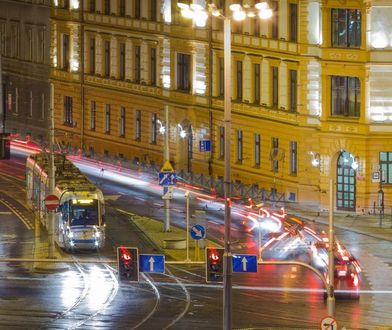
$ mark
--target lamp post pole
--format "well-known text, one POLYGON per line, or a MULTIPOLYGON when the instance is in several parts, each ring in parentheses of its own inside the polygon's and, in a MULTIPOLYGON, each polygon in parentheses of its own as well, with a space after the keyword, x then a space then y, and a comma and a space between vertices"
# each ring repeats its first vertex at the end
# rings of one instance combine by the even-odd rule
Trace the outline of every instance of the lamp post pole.
MULTIPOLYGON (((169 106, 165 104, 164 108, 165 112, 165 123, 166 127, 164 137, 164 164, 166 161, 170 161, 169 142, 169 106)), ((164 199, 164 208, 165 212, 164 227, 164 232, 169 232, 170 230, 170 199, 164 199)))
POLYGON ((224 77, 225 81, 224 86, 224 167, 224 193, 225 201, 224 224, 224 261, 223 284, 224 288, 223 297, 223 329, 232 329, 232 265, 231 242, 231 206, 230 202, 231 192, 231 156, 230 152, 231 120, 231 20, 228 18, 224 18, 224 77))
POLYGON ((330 208, 329 215, 329 236, 328 243, 329 241, 328 254, 328 286, 329 284, 328 290, 327 303, 328 315, 333 317, 335 314, 335 307, 334 284, 334 272, 335 268, 334 261, 334 246, 335 248, 334 236, 334 182, 332 178, 330 180, 330 191, 329 210, 330 208))
MULTIPOLYGON (((49 157, 50 163, 49 191, 51 195, 55 195, 55 175, 54 152, 54 86, 52 82, 50 85, 50 114, 49 119, 50 117, 49 145, 50 159, 49 157)), ((48 228, 49 240, 48 251, 49 249, 48 256, 50 258, 54 258, 54 250, 55 246, 54 243, 55 211, 49 211, 48 222, 48 228)))
POLYGON ((190 195, 189 191, 187 191, 185 192, 186 204, 186 260, 184 261, 189 262, 191 261, 189 257, 189 227, 190 209, 190 195))

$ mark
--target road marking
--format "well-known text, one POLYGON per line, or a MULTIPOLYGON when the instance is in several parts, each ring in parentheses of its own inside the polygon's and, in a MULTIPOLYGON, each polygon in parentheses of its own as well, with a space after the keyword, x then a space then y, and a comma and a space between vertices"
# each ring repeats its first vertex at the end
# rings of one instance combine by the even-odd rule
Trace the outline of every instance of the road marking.
POLYGON ((16 215, 23 223, 28 228, 26 229, 32 230, 33 228, 32 224, 29 223, 29 221, 19 210, 9 203, 7 201, 0 199, 0 202, 16 215))
POLYGON ((11 215, 12 213, 13 212, 7 211, 0 211, 0 215, 11 215))

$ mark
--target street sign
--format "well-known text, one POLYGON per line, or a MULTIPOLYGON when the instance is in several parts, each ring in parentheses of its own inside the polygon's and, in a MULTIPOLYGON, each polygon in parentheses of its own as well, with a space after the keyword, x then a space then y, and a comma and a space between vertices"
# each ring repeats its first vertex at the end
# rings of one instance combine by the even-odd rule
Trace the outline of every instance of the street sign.
POLYGON ((233 268, 233 272, 257 272, 257 256, 255 255, 237 254, 233 254, 232 262, 233 268))
POLYGON ((164 255, 152 254, 140 254, 139 257, 139 270, 140 272, 151 273, 164 273, 165 269, 165 257, 164 255))
POLYGON ((205 227, 199 224, 195 224, 195 225, 191 227, 190 232, 192 238, 196 240, 199 240, 205 238, 206 232, 205 227))
POLYGON ((199 150, 200 152, 204 152, 211 151, 211 141, 209 140, 201 140, 199 143, 199 150))
POLYGON ((160 172, 174 172, 174 170, 170 162, 171 161, 166 160, 161 169, 160 168, 160 172))
POLYGON ((48 195, 45 199, 45 207, 46 207, 48 211, 54 211, 59 205, 59 198, 57 196, 53 195, 48 195))
POLYGON ((164 186, 163 188, 163 192, 162 199, 172 199, 173 197, 173 187, 171 186, 164 186))
POLYGON ((327 316, 321 320, 320 327, 321 330, 338 330, 338 324, 335 318, 331 317, 332 316, 327 316))
POLYGON ((159 175, 159 185, 164 186, 169 186, 176 185, 176 173, 172 172, 160 172, 159 175))

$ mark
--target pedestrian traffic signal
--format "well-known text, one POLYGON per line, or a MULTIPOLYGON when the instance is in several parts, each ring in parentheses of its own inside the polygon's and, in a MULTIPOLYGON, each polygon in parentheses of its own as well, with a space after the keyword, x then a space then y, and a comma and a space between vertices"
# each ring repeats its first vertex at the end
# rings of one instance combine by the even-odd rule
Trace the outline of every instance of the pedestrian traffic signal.
POLYGON ((206 282, 223 282, 223 260, 224 250, 223 248, 207 247, 206 250, 206 282))
POLYGON ((138 249, 134 247, 118 247, 117 250, 118 272, 120 280, 125 280, 129 281, 138 282, 139 280, 139 269, 138 264, 139 260, 138 253, 138 249))

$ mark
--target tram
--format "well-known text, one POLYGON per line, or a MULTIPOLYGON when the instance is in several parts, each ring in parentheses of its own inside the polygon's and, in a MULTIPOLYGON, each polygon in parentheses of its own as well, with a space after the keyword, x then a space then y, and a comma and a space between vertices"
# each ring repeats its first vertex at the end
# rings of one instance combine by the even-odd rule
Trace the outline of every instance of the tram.
MULTIPOLYGON (((56 243, 67 252, 72 252, 80 250, 100 249, 103 248, 105 241, 105 217, 104 198, 100 189, 90 182, 84 174, 63 154, 54 154, 54 161, 56 169, 55 186, 55 194, 59 199, 59 205, 55 212, 55 229, 54 234, 56 243)), ((49 194, 49 155, 44 153, 31 154, 27 159, 26 164, 26 168, 27 202, 29 206, 37 211, 43 225, 48 229, 48 220, 47 211, 45 205, 45 199, 49 194)))

